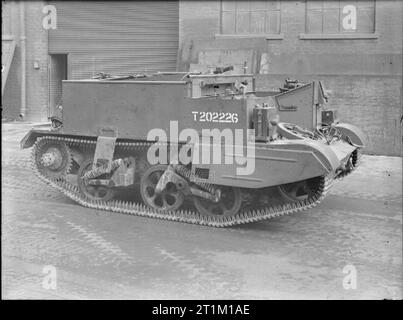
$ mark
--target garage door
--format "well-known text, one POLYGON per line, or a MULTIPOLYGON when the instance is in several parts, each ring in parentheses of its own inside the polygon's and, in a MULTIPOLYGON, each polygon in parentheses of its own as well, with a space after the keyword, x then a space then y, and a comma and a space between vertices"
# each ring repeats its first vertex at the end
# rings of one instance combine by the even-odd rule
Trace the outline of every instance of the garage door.
POLYGON ((106 2, 90 1, 75 2, 69 1, 51 1, 50 4, 55 6, 57 11, 56 29, 49 29, 49 54, 68 54, 69 79, 79 79, 88 78, 99 72, 125 75, 141 72, 172 71, 176 70, 176 64, 178 45, 179 6, 178 1, 149 1, 145 2, 133 1, 110 1, 106 2))

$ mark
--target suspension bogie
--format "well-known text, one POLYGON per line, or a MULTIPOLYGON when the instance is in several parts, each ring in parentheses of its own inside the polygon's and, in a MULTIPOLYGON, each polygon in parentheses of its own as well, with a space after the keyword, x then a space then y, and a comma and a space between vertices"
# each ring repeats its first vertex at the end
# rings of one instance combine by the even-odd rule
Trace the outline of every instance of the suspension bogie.
POLYGON ((40 179, 47 181, 73 199, 86 206, 100 208, 108 208, 115 211, 126 212, 142 215, 136 208, 141 208, 145 212, 154 217, 163 217, 174 220, 213 226, 227 226, 266 219, 280 215, 302 210, 319 202, 323 196, 325 188, 325 179, 318 179, 312 189, 310 194, 302 201, 292 201, 286 200, 272 208, 266 208, 261 204, 248 201, 248 195, 267 194, 268 188, 263 188, 253 191, 247 188, 212 184, 201 178, 196 174, 192 164, 158 165, 153 165, 147 162, 147 153, 150 143, 135 141, 129 143, 117 141, 110 167, 103 159, 94 159, 95 155, 96 143, 79 141, 80 139, 65 139, 61 137, 49 135, 41 138, 35 143, 33 151, 33 159, 34 171, 40 179), (48 152, 50 147, 62 150, 67 150, 66 154, 72 163, 79 165, 78 170, 65 170, 55 177, 53 173, 49 174, 37 159, 41 159, 44 152, 48 152), (122 189, 129 192, 128 202, 122 202, 122 189), (76 184, 71 184, 68 179, 70 175, 76 176, 76 184), (132 192, 138 192, 141 196, 142 204, 138 204, 138 198, 132 192))

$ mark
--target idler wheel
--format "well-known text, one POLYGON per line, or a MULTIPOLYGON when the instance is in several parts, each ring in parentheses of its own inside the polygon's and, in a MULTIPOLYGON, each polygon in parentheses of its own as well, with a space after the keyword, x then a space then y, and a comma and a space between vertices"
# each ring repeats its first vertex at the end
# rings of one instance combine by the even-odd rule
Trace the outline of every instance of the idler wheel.
MULTIPOLYGON (((108 201, 112 199, 115 194, 115 190, 111 187, 103 185, 93 185, 89 184, 89 180, 83 179, 83 177, 87 172, 92 170, 93 163, 93 159, 88 159, 83 162, 80 166, 77 177, 78 186, 81 193, 91 200, 97 200, 108 201)), ((110 173, 100 175, 97 179, 110 179, 113 174, 110 173)), ((100 167, 104 162, 98 162, 100 167)))
POLYGON ((294 202, 303 201, 312 197, 316 194, 318 186, 319 180, 320 179, 314 178, 310 179, 297 182, 281 185, 277 187, 281 195, 287 200, 294 202))
POLYGON ((40 173, 49 178, 53 179, 57 179, 66 176, 70 168, 72 163, 72 159, 69 147, 63 142, 59 141, 42 140, 37 143, 34 154, 35 162, 37 168, 40 173))
POLYGON ((158 193, 155 190, 159 180, 167 168, 167 165, 156 165, 147 169, 141 178, 140 187, 141 196, 145 204, 155 209, 165 211, 174 211, 178 209, 183 203, 185 197, 182 191, 178 190, 175 184, 171 182, 168 182, 165 188, 162 192, 158 193))
POLYGON ((218 216, 216 215, 225 216, 231 216, 236 214, 239 210, 242 204, 241 192, 239 188, 235 187, 227 186, 220 186, 221 196, 218 202, 214 202, 210 200, 199 197, 194 197, 194 204, 196 208, 201 214, 209 216, 218 216))

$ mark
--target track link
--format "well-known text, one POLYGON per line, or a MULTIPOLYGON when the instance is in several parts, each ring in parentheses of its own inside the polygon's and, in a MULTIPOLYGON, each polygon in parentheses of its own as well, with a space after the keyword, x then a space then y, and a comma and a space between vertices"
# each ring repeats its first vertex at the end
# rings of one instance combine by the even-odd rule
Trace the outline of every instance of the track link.
MULTIPOLYGON (((140 203, 116 200, 104 201, 96 200, 92 200, 80 193, 78 187, 70 183, 63 177, 54 179, 44 176, 38 169, 36 161, 36 154, 40 151, 41 141, 45 140, 65 142, 70 147, 76 147, 80 146, 95 147, 97 140, 68 138, 55 136, 46 136, 38 138, 32 150, 31 159, 32 170, 37 177, 46 184, 56 189, 69 198, 81 205, 89 208, 139 216, 187 223, 213 227, 226 227, 260 221, 289 214, 303 211, 314 207, 321 202, 333 185, 335 178, 323 177, 315 194, 309 198, 298 202, 292 202, 270 207, 262 207, 255 209, 251 209, 240 212, 232 216, 205 216, 194 210, 160 211, 151 208, 140 203)), ((153 144, 152 142, 117 142, 115 147, 123 151, 131 149, 147 148, 153 144)))

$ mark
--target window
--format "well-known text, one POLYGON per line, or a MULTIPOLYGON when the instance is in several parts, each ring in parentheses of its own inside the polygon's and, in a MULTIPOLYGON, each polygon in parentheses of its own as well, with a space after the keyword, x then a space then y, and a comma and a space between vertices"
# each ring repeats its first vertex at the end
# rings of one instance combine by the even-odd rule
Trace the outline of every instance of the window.
POLYGON ((363 34, 375 32, 375 0, 365 1, 360 0, 356 1, 336 0, 323 0, 319 1, 315 0, 307 0, 306 11, 306 34, 339 34, 356 33, 363 34))
POLYGON ((250 1, 246 0, 238 1, 230 1, 222 0, 221 5, 221 34, 228 35, 247 35, 280 34, 280 0, 268 1, 250 1))

